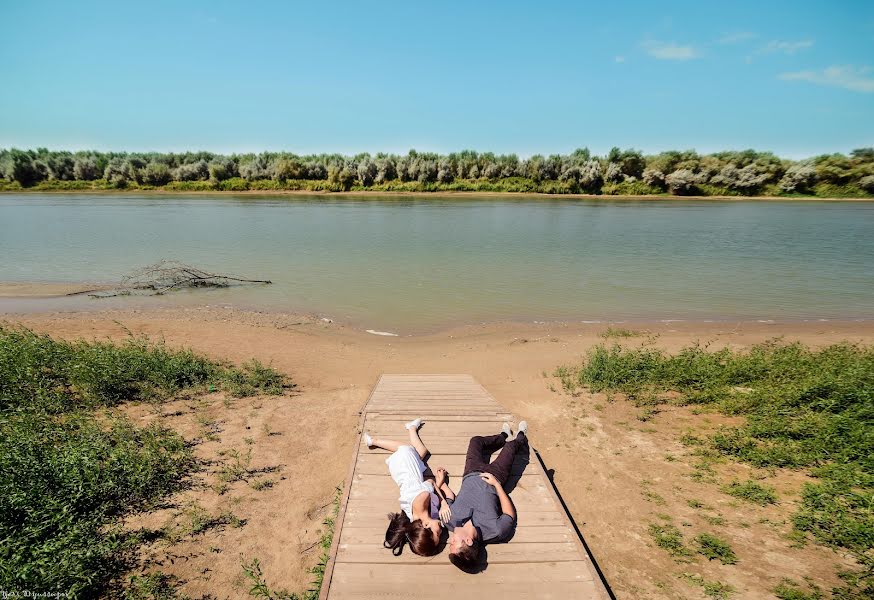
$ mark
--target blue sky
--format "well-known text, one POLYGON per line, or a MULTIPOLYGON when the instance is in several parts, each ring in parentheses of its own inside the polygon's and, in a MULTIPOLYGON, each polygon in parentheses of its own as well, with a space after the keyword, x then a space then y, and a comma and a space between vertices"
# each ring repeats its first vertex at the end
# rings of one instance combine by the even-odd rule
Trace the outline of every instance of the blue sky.
POLYGON ((703 152, 751 147, 797 157, 874 145, 874 2, 867 0, 822 1, 648 2, 346 2, 57 2, 0 0, 0 146, 166 151, 203 149, 226 152, 287 149, 299 153, 428 150, 444 152, 466 148, 521 154, 565 152, 584 145, 601 154, 614 145, 648 151, 693 148, 703 152))

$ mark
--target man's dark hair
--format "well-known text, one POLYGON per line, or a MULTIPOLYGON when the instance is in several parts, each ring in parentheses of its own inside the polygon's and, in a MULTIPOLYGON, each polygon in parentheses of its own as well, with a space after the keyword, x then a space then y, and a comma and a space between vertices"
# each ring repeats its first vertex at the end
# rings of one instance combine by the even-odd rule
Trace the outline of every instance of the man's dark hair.
POLYGON ((473 539, 473 545, 469 546, 465 545, 456 553, 450 553, 448 557, 451 563, 466 573, 475 573, 479 571, 479 562, 482 546, 482 542, 478 536, 473 539))

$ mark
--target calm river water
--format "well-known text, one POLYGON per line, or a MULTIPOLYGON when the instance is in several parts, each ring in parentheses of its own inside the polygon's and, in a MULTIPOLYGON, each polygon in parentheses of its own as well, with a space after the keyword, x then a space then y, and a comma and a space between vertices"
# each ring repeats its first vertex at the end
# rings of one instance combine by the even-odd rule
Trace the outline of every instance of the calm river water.
MULTIPOLYGON (((117 281, 124 273, 162 258, 174 258, 206 269, 274 280, 274 285, 176 294, 160 300, 165 303, 193 302, 290 311, 311 311, 367 327, 407 332, 470 322, 510 320, 654 320, 874 318, 874 203, 797 201, 707 201, 599 199, 489 198, 272 196, 72 195, 0 194, 0 281, 117 281)), ((79 299, 79 303, 100 307, 104 301, 79 299)), ((57 304, 31 300, 33 309, 57 304)), ((12 309, 8 298, 0 303, 0 311, 12 309)))

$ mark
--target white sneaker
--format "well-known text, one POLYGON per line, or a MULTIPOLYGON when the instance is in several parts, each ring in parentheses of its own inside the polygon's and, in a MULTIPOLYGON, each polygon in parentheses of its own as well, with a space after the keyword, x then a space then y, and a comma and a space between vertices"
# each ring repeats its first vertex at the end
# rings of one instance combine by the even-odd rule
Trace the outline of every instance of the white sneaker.
POLYGON ((405 428, 408 430, 418 430, 422 426, 424 422, 421 418, 418 418, 405 424, 405 428))
POLYGON ((508 422, 504 422, 502 426, 501 432, 506 434, 508 438, 512 436, 512 431, 509 423, 508 422))
POLYGON ((365 443, 368 448, 373 447, 373 439, 371 435, 369 433, 365 432, 363 435, 363 440, 364 438, 365 443))
POLYGON ((522 420, 524 421, 519 422, 518 426, 517 437, 519 433, 525 434, 527 437, 528 426, 527 421, 522 420))

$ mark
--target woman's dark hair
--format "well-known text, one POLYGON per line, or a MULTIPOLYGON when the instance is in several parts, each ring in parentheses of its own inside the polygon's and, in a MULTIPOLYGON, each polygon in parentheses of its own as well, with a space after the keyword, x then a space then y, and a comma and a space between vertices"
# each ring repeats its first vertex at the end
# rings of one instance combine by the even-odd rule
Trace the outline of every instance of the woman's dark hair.
POLYGON ((435 542, 433 532, 424 527, 420 519, 411 522, 405 513, 401 512, 388 514, 389 524, 385 534, 384 547, 391 549, 394 556, 399 556, 402 552, 405 544, 409 544, 412 551, 416 554, 423 556, 432 556, 437 554, 439 547, 438 542, 435 542))

